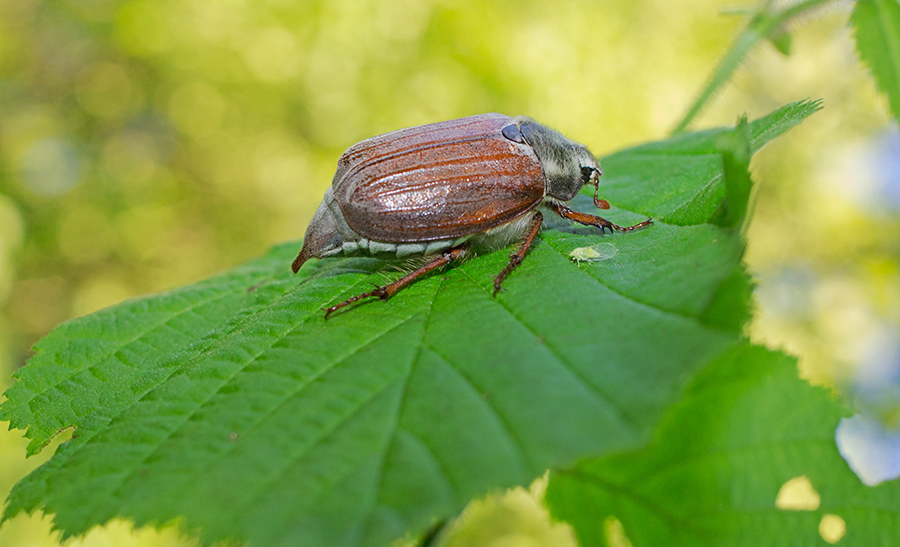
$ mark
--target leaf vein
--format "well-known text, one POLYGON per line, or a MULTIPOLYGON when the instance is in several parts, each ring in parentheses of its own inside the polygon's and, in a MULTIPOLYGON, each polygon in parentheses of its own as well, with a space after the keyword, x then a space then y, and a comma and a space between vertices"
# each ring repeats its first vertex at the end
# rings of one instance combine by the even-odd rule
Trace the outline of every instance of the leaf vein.
POLYGON ((449 369, 455 371, 465 382, 468 387, 477 395, 479 399, 483 400, 487 408, 490 409, 508 435, 507 441, 515 449, 514 451, 519 457, 523 469, 526 473, 533 469, 533 467, 527 455, 522 442, 515 433, 511 426, 497 407, 491 403, 490 398, 476 386, 472 379, 462 372, 463 371, 450 360, 431 345, 427 345, 431 350, 446 363, 449 369))
MULTIPOLYGON (((550 354, 567 372, 584 385, 599 399, 607 406, 612 409, 617 416, 635 432, 639 430, 636 420, 628 414, 616 404, 609 394, 603 392, 600 388, 589 381, 569 363, 555 347, 545 339, 542 339, 536 331, 521 318, 516 315, 511 308, 499 299, 495 299, 498 304, 514 319, 521 325, 537 340, 541 340, 543 344, 547 349, 550 354)), ((477 286, 478 284, 470 274, 465 273, 477 286)), ((548 247, 553 247, 548 244, 548 247)))
POLYGON ((678 516, 666 510, 661 506, 630 488, 608 481, 589 473, 585 473, 575 470, 566 470, 557 472, 564 476, 568 476, 580 481, 591 484, 600 489, 608 492, 617 497, 628 499, 637 505, 645 507, 649 511, 659 516, 672 529, 682 529, 707 544, 712 545, 717 544, 710 534, 705 533, 694 525, 694 519, 678 516))
MULTIPOLYGON (((161 327, 165 327, 171 321, 191 312, 196 308, 232 296, 232 292, 225 291, 213 297, 199 301, 192 305, 169 316, 165 320, 153 323, 129 339, 113 346, 97 358, 103 360, 114 357, 116 353, 136 342, 144 343, 141 339, 149 333, 161 327)), ((95 366, 96 361, 87 361, 83 366, 73 369, 71 373, 53 384, 40 391, 33 391, 28 398, 19 403, 8 406, 4 403, 2 417, 10 416, 12 412, 26 405, 30 405, 31 401, 38 397, 42 396, 64 384, 77 375, 95 366)), ((33 428, 35 424, 31 424, 29 431, 33 428)), ((76 337, 68 336, 69 340, 76 337)), ((26 437, 31 438, 26 432, 26 437)), ((12 400, 7 399, 7 403, 12 400)))
POLYGON ((421 356, 422 351, 425 346, 425 337, 428 331, 428 325, 431 320, 434 302, 437 295, 444 283, 444 276, 439 278, 426 312, 422 333, 416 352, 409 362, 397 406, 394 413, 394 419, 391 425, 391 431, 386 437, 386 441, 380 455, 379 465, 375 484, 373 490, 373 495, 368 508, 364 526, 366 533, 371 526, 379 499, 379 493, 383 480, 388 454, 395 441, 400 420, 406 401, 410 379, 421 356))
MULTIPOLYGON (((592 274, 590 269, 577 268, 579 272, 583 273, 607 289, 614 294, 626 300, 644 307, 654 312, 686 320, 704 329, 713 330, 717 329, 704 324, 696 317, 675 311, 657 307, 652 304, 642 301, 630 295, 623 293, 610 285, 601 277, 592 274)), ((568 258, 568 254, 548 243, 548 246, 555 251, 568 262, 572 261, 568 258)))
MULTIPOLYGON (((199 412, 239 374, 273 346, 295 331, 318 310, 311 311, 282 334, 270 337, 270 344, 249 356, 244 362, 237 366, 233 372, 221 382, 217 388, 201 400, 196 401, 196 405, 193 410, 184 415, 183 419, 162 438, 151 451, 147 453, 135 467, 121 479, 120 483, 113 491, 113 495, 117 494, 119 489, 136 473, 138 468, 161 449, 165 443, 173 437, 199 412)), ((409 320, 409 318, 382 332, 360 345, 356 350, 350 352, 325 368, 307 383, 302 384, 278 405, 262 416, 256 423, 257 425, 283 405, 308 385, 354 354, 362 347, 371 343, 409 320)), ((213 342, 207 350, 196 355, 185 363, 185 367, 207 356, 211 348, 224 342, 225 338, 219 338, 213 342)), ((276 300, 281 300, 290 296, 293 293, 287 293, 276 300)), ((152 389, 145 392, 144 396, 152 391, 152 389)), ((244 318, 245 323, 249 318, 244 318)))

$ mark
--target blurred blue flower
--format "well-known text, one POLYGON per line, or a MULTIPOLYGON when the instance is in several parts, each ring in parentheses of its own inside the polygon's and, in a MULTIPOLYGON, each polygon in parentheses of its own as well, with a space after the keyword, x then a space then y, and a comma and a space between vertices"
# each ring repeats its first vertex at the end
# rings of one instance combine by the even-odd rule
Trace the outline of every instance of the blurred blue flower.
POLYGON ((860 414, 849 418, 842 418, 836 432, 836 441, 840 454, 865 485, 874 486, 882 482, 895 479, 900 475, 900 429, 888 430, 879 420, 860 414))
POLYGON ((895 418, 900 407, 900 333, 885 324, 884 328, 874 330, 866 341, 866 348, 861 357, 851 389, 855 395, 856 404, 863 412, 851 418, 843 418, 836 431, 836 443, 841 454, 851 468, 864 483, 871 486, 900 477, 900 426, 895 418))
POLYGON ((814 288, 820 281, 814 269, 808 264, 799 261, 791 264, 785 264, 778 268, 759 272, 757 276, 759 280, 755 294, 759 306, 782 317, 795 319, 799 321, 806 320, 812 309, 812 293, 814 288))
POLYGON ((56 138, 47 138, 35 142, 26 150, 21 161, 20 172, 21 179, 25 186, 33 193, 46 196, 53 196, 61 194, 72 188, 78 181, 81 169, 81 161, 77 153, 71 146, 56 138))
POLYGON ((900 212, 900 133, 896 125, 879 139, 875 145, 872 170, 873 175, 876 179, 876 188, 878 202, 881 206, 895 212, 900 212))

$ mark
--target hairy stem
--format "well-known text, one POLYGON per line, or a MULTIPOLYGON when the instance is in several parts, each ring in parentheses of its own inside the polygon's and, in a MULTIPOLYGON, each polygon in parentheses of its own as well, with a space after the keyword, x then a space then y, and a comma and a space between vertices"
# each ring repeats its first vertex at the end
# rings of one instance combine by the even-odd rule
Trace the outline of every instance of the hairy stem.
POLYGON ((738 36, 718 65, 708 83, 683 118, 672 131, 672 135, 684 132, 709 101, 718 89, 726 83, 753 46, 760 40, 765 38, 793 19, 820 7, 832 0, 805 0, 779 11, 773 12, 767 11, 771 2, 768 2, 755 13, 747 26, 738 36))

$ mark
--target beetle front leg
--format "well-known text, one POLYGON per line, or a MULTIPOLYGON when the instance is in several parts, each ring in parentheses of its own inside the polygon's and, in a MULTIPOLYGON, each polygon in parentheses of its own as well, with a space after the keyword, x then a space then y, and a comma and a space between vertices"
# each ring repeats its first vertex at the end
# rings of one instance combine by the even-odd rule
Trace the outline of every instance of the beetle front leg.
POLYGON ((615 224, 598 216, 580 212, 573 210, 564 204, 559 202, 547 202, 547 206, 549 207, 562 217, 586 225, 594 226, 600 228, 602 233, 605 229, 609 229, 611 234, 615 231, 622 232, 627 232, 648 226, 652 223, 652 217, 633 226, 623 227, 615 224))
POLYGON ((376 297, 383 301, 389 298, 398 291, 419 277, 433 270, 444 266, 454 261, 464 257, 468 252, 468 248, 464 245, 451 249, 436 257, 414 271, 395 281, 382 287, 377 287, 371 291, 358 295, 336 305, 322 309, 325 310, 325 319, 328 319, 329 315, 335 311, 356 302, 367 298, 376 297))
POLYGON ((494 278, 494 296, 500 291, 502 283, 506 276, 521 264, 534 239, 541 228, 543 216, 539 211, 535 211, 529 230, 523 239, 517 251, 509 256, 509 260, 505 268, 494 278))

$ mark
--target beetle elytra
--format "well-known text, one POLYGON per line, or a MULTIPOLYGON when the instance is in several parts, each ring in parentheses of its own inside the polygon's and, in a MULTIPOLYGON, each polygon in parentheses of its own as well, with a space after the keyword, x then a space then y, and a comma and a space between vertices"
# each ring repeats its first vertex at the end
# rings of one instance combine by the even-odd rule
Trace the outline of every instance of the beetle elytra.
POLYGON ((625 228, 600 217, 570 209, 567 204, 586 183, 595 186, 594 205, 607 210, 610 203, 598 198, 600 165, 588 149, 524 115, 514 118, 499 114, 484 114, 400 130, 367 139, 348 148, 339 160, 333 180, 307 229, 302 248, 292 266, 294 273, 309 259, 360 253, 433 256, 424 265, 395 281, 326 308, 326 319, 332 312, 363 299, 375 297, 385 300, 418 277, 464 257, 475 248, 497 249, 519 240, 520 244, 502 271, 494 278, 494 293, 498 292, 504 279, 521 263, 541 226, 543 217, 539 206, 576 222, 612 232, 628 232, 652 224, 652 218, 625 228))

